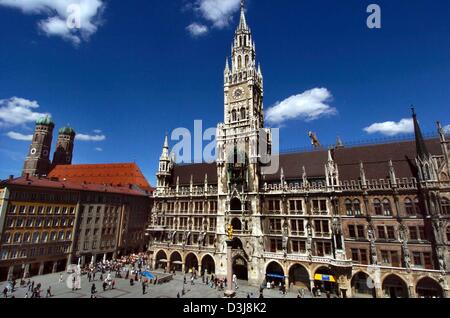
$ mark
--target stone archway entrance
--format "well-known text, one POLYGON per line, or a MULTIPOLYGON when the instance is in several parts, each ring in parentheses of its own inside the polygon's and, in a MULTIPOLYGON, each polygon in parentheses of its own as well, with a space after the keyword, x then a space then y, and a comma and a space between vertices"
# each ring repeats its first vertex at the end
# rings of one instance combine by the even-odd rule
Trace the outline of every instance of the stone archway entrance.
POLYGON ((299 264, 294 264, 289 270, 289 284, 294 286, 298 288, 303 288, 309 290, 311 289, 310 278, 308 272, 305 267, 299 264))
POLYGON ((357 272, 353 277, 351 281, 351 283, 352 293, 354 297, 363 298, 369 298, 371 297, 375 298, 376 296, 376 292, 373 284, 374 284, 372 280, 370 279, 369 275, 363 272, 357 272))
POLYGON ((191 253, 187 255, 185 261, 185 272, 188 273, 196 271, 198 271, 198 264, 199 266, 198 260, 196 255, 192 253, 191 253))
POLYGON ((167 255, 164 251, 160 250, 156 255, 155 262, 155 269, 164 268, 166 268, 168 261, 167 255))
POLYGON ((205 255, 203 258, 201 263, 202 267, 202 271, 207 273, 208 274, 214 274, 215 272, 215 262, 213 258, 209 255, 205 255))
POLYGON ((247 281, 248 279, 248 265, 246 260, 241 256, 236 256, 233 261, 233 267, 232 265, 233 274, 235 274, 238 280, 243 280, 247 281))
POLYGON ((416 289, 417 297, 420 298, 443 298, 443 290, 440 284, 436 281, 431 278, 426 277, 426 278, 421 279, 417 284, 416 289))
POLYGON ((339 287, 334 273, 330 268, 326 267, 321 267, 315 271, 314 280, 315 290, 319 289, 324 292, 329 292, 333 294, 339 295, 339 287))
POLYGON ((182 268, 183 264, 181 254, 178 252, 173 252, 170 257, 170 262, 171 268, 170 266, 171 271, 176 270, 174 271, 181 272, 182 272, 182 268))
POLYGON ((406 284, 401 278, 393 274, 386 277, 383 282, 382 287, 385 297, 390 298, 408 298, 409 294, 408 293, 408 289, 406 284))
POLYGON ((277 286, 281 283, 283 286, 285 283, 285 276, 284 271, 282 267, 279 263, 275 262, 270 262, 266 269, 266 281, 272 283, 272 282, 277 286))

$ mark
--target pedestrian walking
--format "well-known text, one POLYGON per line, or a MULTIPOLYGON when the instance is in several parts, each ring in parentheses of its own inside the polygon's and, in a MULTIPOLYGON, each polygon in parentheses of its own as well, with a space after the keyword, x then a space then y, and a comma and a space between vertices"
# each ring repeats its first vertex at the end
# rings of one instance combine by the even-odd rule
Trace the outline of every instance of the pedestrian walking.
POLYGON ((62 283, 63 281, 63 274, 61 273, 60 272, 59 283, 62 283))
POLYGON ((144 296, 146 293, 146 284, 143 280, 142 285, 142 290, 144 296))
POLYGON ((51 286, 49 286, 46 293, 46 298, 52 297, 51 290, 51 286))
POLYGON ((5 298, 9 297, 7 296, 8 292, 8 291, 9 290, 5 287, 3 290, 4 299, 5 298))

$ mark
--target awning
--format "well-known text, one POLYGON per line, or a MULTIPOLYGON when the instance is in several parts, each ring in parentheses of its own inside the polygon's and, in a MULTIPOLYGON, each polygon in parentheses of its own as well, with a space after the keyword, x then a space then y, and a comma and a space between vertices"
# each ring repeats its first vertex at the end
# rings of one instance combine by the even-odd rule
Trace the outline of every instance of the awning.
POLYGON ((173 261, 172 264, 181 265, 185 264, 181 261, 173 261))
POLYGON ((276 274, 266 274, 267 277, 280 279, 284 279, 285 277, 284 275, 276 274))
POLYGON ((331 275, 317 274, 315 274, 314 279, 314 280, 319 281, 327 282, 331 282, 335 283, 336 281, 335 277, 331 275))

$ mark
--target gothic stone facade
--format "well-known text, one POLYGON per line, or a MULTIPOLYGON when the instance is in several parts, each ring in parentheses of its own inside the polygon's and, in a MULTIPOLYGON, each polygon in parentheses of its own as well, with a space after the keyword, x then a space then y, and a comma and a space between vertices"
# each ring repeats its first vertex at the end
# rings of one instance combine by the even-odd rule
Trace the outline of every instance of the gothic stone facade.
POLYGON ((242 8, 240 20, 232 47, 231 67, 227 59, 224 76, 224 123, 218 125, 217 151, 218 155, 216 164, 176 165, 169 151, 169 144, 166 137, 157 175, 158 182, 149 235, 149 251, 154 267, 166 267, 187 272, 192 269, 210 272, 222 277, 226 277, 226 228, 229 223, 234 227, 233 252, 233 271, 241 278, 258 287, 265 280, 281 282, 292 288, 300 287, 311 289, 317 285, 348 297, 359 295, 379 297, 449 297, 450 195, 450 171, 448 145, 445 134, 439 125, 439 138, 424 141, 415 115, 416 140, 395 143, 346 148, 339 145, 333 149, 281 155, 279 172, 271 174, 265 172, 260 160, 261 155, 255 146, 266 141, 270 147, 272 135, 270 129, 264 128, 263 93, 263 77, 260 66, 256 67, 254 42, 242 8))

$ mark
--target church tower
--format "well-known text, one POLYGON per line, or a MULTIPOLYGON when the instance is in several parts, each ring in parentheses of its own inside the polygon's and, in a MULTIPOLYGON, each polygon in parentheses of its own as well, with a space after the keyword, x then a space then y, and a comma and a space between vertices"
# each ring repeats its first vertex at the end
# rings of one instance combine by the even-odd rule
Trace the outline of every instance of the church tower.
MULTIPOLYGON (((239 24, 235 32, 231 50, 231 58, 226 59, 224 74, 224 123, 218 125, 217 147, 218 191, 218 215, 217 228, 219 241, 222 246, 226 246, 226 227, 232 224, 234 231, 233 249, 237 254, 232 261, 243 269, 244 265, 248 270, 248 279, 250 283, 256 283, 261 281, 261 274, 258 270, 264 248, 264 241, 262 232, 259 194, 261 173, 259 146, 266 140, 271 140, 271 131, 264 128, 263 91, 263 77, 260 66, 256 62, 256 52, 252 34, 246 20, 244 0, 241 4, 239 24)), ((219 268, 219 274, 226 274, 226 266, 219 268)), ((220 263, 227 264, 224 253, 220 263)))
POLYGON ((76 134, 74 130, 70 127, 64 127, 59 130, 59 133, 56 148, 53 159, 53 166, 60 165, 71 165, 72 161, 74 145, 75 138, 76 134))
POLYGON ((50 155, 52 140, 52 136, 55 125, 50 117, 46 116, 37 120, 35 130, 30 148, 24 164, 22 175, 37 176, 45 176, 49 173, 51 166, 50 155))

